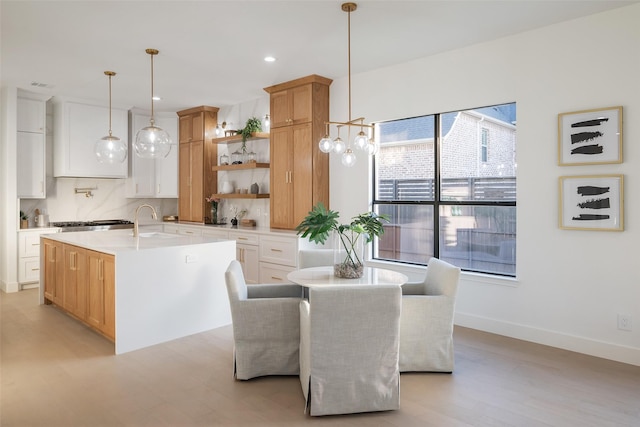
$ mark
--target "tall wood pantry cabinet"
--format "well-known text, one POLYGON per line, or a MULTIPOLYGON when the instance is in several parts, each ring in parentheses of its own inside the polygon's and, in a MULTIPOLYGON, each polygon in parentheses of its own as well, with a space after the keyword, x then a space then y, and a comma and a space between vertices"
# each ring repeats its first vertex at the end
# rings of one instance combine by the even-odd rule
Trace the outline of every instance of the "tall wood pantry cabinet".
POLYGON ((329 87, 332 80, 316 75, 309 76, 265 88, 270 95, 271 130, 270 135, 270 194, 270 215, 272 228, 293 229, 302 221, 315 204, 321 202, 329 208, 329 156, 319 150, 318 143, 326 131, 325 122, 329 120, 329 87))
POLYGON ((200 106, 177 112, 179 119, 179 167, 178 216, 180 221, 204 223, 207 204, 204 199, 217 192, 217 174, 212 173, 212 167, 217 164, 217 144, 211 142, 215 135, 218 107, 200 106))

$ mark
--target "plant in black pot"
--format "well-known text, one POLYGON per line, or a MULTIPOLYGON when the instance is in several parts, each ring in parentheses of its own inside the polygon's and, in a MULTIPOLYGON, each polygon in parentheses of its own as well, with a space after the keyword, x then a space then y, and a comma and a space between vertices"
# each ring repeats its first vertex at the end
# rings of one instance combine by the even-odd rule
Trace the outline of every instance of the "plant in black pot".
POLYGON ((364 269, 364 247, 376 237, 382 236, 384 232, 383 222, 388 222, 390 218, 386 215, 379 215, 374 212, 366 212, 354 217, 349 224, 338 224, 339 213, 328 209, 320 202, 316 205, 296 228, 297 234, 315 243, 324 244, 333 231, 335 237, 334 250, 336 254, 334 261, 334 276, 344 278, 357 278, 362 277, 364 269))

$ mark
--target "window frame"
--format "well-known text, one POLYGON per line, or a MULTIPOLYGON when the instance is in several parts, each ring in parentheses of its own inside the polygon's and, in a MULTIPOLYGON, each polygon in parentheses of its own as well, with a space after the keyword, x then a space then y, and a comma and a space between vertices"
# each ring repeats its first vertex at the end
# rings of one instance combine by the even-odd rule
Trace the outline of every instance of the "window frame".
MULTIPOLYGON (((407 205, 430 206, 433 211, 433 256, 440 259, 440 243, 441 237, 440 226, 441 208, 445 206, 456 207, 480 206, 485 207, 509 207, 518 208, 516 199, 507 201, 487 200, 442 200, 442 175, 440 154, 442 150, 441 118, 446 114, 476 110, 493 106, 513 104, 517 101, 509 102, 480 107, 444 112, 377 122, 377 124, 412 118, 434 116, 434 124, 433 148, 434 156, 434 191, 432 200, 382 200, 378 198, 378 186, 377 167, 376 163, 378 159, 379 152, 372 156, 371 185, 371 202, 372 210, 376 211, 379 206, 398 206, 407 205)), ((379 241, 376 237, 372 243, 372 251, 370 255, 370 260, 409 266, 426 266, 426 263, 375 257, 379 248, 379 241)), ((497 277, 516 278, 517 261, 516 257, 513 274, 487 271, 467 268, 462 268, 463 271, 489 275, 497 277)), ((489 155, 489 128, 479 127, 482 133, 486 128, 487 136, 486 140, 487 162, 489 155)), ((517 178, 514 170, 514 176, 517 186, 517 178)), ((481 145, 484 141, 481 133, 481 145)), ((515 236, 517 246, 517 232, 515 236)))

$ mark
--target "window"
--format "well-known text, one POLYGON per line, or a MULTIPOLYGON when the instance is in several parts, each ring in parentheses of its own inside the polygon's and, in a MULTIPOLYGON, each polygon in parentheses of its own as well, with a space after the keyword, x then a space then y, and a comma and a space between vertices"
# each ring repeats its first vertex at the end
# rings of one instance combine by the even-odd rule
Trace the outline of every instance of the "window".
POLYGON ((486 163, 488 160, 488 156, 489 130, 486 128, 482 128, 481 131, 481 162, 486 163))
POLYGON ((389 121, 376 124, 376 133, 381 148, 374 158, 373 205, 376 212, 389 215, 391 222, 385 225, 385 234, 374 243, 374 259, 424 265, 433 255, 469 271, 511 276, 515 276, 516 220, 516 103, 510 103, 488 107, 389 121), (491 153, 489 157, 489 142, 491 138, 491 153))

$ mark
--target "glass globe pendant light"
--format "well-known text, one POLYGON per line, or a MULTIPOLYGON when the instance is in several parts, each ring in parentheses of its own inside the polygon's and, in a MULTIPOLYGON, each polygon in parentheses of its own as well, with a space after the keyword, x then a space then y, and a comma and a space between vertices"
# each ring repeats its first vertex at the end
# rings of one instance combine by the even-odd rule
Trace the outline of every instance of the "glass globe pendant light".
POLYGON ((95 153, 99 163, 110 164, 122 163, 127 158, 127 145, 119 138, 112 135, 111 104, 111 78, 117 74, 112 71, 106 71, 103 73, 109 77, 109 128, 108 135, 95 142, 95 153))
POLYGON ((171 140, 169 134, 161 128, 155 125, 154 114, 154 109, 153 62, 153 57, 160 52, 155 49, 146 49, 146 53, 150 55, 151 59, 151 112, 150 125, 139 130, 136 135, 136 139, 134 143, 134 148, 138 156, 142 158, 154 159, 167 157, 171 149, 171 140))

